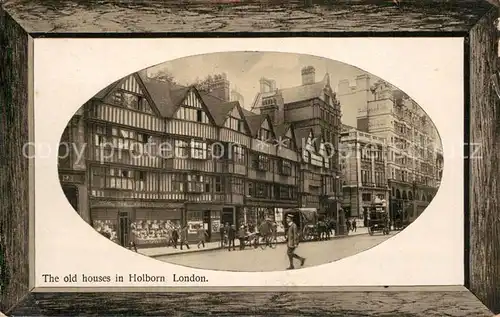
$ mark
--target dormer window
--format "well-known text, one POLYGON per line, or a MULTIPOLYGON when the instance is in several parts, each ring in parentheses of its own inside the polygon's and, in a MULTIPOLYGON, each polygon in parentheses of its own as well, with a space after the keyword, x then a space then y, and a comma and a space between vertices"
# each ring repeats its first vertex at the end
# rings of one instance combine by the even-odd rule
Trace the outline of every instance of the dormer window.
POLYGON ((266 129, 262 128, 261 128, 258 133, 257 138, 263 141, 268 141, 270 138, 270 131, 266 129))

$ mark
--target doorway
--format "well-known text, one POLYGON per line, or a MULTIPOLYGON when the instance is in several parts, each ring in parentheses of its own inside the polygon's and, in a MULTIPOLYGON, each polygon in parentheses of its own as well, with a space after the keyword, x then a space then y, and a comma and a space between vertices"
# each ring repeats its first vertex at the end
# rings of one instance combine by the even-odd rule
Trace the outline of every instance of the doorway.
POLYGON ((208 236, 207 237, 207 242, 210 242, 211 240, 211 236, 212 232, 211 227, 211 219, 210 210, 206 210, 208 211, 203 211, 203 227, 206 231, 208 236))
POLYGON ((78 188, 75 186, 63 186, 63 191, 67 199, 74 210, 78 212, 78 188))
POLYGON ((120 245, 124 247, 128 247, 129 243, 129 238, 130 222, 129 213, 127 212, 119 212, 118 227, 118 237, 120 245))
POLYGON ((222 213, 221 221, 221 225, 225 225, 227 223, 230 225, 235 225, 233 216, 234 212, 233 213, 233 208, 223 208, 222 213))

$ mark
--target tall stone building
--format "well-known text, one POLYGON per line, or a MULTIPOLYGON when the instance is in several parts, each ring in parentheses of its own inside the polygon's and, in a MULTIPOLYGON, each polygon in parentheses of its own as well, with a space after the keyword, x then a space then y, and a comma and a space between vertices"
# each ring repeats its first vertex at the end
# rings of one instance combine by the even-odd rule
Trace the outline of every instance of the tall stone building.
POLYGON ((340 158, 340 164, 343 176, 343 201, 342 205, 348 217, 355 217, 359 219, 368 219, 369 209, 379 202, 385 202, 385 207, 387 210, 389 198, 389 192, 386 173, 387 167, 387 161, 386 157, 387 149, 386 139, 361 131, 347 125, 343 125, 341 135, 340 158))
POLYGON ((390 192, 390 213, 392 218, 401 218, 410 223, 425 209, 436 193, 439 186, 442 171, 443 159, 441 144, 437 130, 431 120, 419 105, 405 94, 384 81, 374 80, 367 75, 363 75, 356 78, 356 86, 350 86, 348 80, 339 81, 338 92, 338 97, 343 107, 353 107, 357 109, 357 129, 385 139, 387 144, 387 175, 390 192))
POLYGON ((315 67, 307 66, 300 69, 301 85, 277 90, 276 80, 265 78, 260 78, 260 91, 257 95, 252 105, 252 112, 268 115, 276 126, 293 126, 300 143, 299 146, 304 149, 310 147, 321 153, 323 157, 304 157, 305 161, 315 161, 315 164, 303 164, 302 169, 303 180, 310 185, 306 188, 302 188, 301 205, 305 207, 317 208, 322 213, 328 216, 336 216, 340 206, 341 185, 338 152, 340 133, 340 105, 330 84, 330 77, 327 72, 321 80, 317 81, 315 67), (332 187, 333 191, 325 190, 332 187))

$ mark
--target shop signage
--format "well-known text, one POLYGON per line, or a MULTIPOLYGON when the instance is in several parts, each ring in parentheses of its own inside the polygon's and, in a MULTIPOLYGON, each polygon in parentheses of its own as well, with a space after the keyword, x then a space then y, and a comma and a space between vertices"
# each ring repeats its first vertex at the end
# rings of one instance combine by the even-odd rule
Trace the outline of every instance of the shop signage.
POLYGON ((60 181, 66 183, 84 183, 84 177, 83 175, 67 174, 60 174, 60 181))
POLYGON ((203 227, 203 221, 189 221, 187 222, 188 228, 188 234, 197 234, 199 227, 203 227))
POLYGON ((178 204, 155 202, 126 201, 102 200, 91 200, 90 207, 93 208, 152 208, 173 209, 177 209, 185 207, 183 204, 178 204))

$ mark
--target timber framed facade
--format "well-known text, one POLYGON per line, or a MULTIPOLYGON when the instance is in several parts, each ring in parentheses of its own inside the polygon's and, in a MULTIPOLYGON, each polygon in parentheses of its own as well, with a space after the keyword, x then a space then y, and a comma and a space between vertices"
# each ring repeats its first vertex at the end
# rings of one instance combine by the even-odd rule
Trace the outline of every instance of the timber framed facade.
MULTIPOLYGON (((63 133, 62 140, 71 153, 59 161, 60 180, 67 198, 80 216, 97 230, 109 232, 112 240, 123 246, 128 246, 131 229, 139 233, 138 247, 162 246, 168 243, 167 232, 170 228, 188 226, 189 240, 195 240, 198 226, 202 226, 207 230, 210 240, 219 240, 219 228, 226 223, 257 225, 267 217, 281 222, 282 209, 304 206, 316 208, 326 216, 332 216, 337 208, 327 197, 336 197, 337 184, 331 171, 336 169, 336 160, 329 157, 324 137, 314 135, 314 129, 298 130, 291 123, 276 124, 268 114, 256 113, 243 109, 240 103, 219 98, 224 95, 204 87, 182 87, 171 82, 147 77, 145 73, 137 72, 110 85, 87 102, 73 117, 63 133)), ((218 87, 228 87, 217 82, 218 87)))

